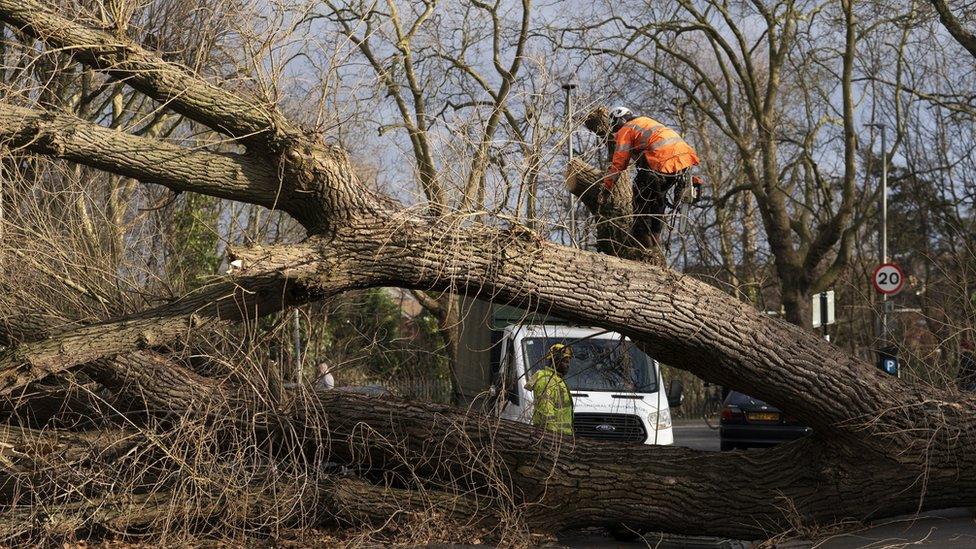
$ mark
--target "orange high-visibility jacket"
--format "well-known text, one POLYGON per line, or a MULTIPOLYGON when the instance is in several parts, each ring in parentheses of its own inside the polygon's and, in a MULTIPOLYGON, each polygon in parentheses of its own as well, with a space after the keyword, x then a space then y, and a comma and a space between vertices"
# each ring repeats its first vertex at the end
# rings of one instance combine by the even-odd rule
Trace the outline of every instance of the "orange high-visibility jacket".
POLYGON ((699 160, 694 149, 683 140, 677 132, 648 117, 638 117, 627 122, 615 135, 615 148, 609 173, 604 182, 606 188, 611 190, 618 174, 625 170, 632 158, 641 153, 645 155, 648 167, 654 171, 667 174, 673 174, 698 164, 699 160))

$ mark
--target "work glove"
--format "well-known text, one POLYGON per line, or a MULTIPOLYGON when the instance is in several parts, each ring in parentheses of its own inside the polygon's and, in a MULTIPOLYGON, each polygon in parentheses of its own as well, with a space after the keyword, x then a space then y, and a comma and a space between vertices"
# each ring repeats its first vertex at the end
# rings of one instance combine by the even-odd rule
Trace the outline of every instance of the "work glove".
POLYGON ((698 175, 692 177, 692 183, 690 191, 687 194, 689 203, 694 204, 698 202, 703 196, 703 188, 704 180, 698 175))

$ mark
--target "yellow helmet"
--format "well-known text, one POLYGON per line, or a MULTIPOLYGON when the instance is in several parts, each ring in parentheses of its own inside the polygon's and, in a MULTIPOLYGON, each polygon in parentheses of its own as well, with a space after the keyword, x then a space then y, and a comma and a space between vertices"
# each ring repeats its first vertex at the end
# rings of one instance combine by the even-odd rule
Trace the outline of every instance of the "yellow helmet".
POLYGON ((559 358, 573 358, 573 351, 571 347, 561 343, 556 343, 551 346, 548 355, 554 359, 559 358))

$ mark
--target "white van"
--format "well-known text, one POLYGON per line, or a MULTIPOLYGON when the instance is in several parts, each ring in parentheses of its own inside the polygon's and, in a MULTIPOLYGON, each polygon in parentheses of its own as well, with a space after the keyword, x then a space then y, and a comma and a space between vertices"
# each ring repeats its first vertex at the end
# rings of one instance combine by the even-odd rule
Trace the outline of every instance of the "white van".
MULTIPOLYGON (((574 435, 579 437, 631 443, 670 445, 674 443, 669 401, 658 364, 622 335, 601 329, 556 325, 514 325, 506 326, 503 332, 497 373, 491 391, 496 398, 496 413, 503 418, 528 423, 532 422, 533 394, 525 388, 526 381, 535 371, 545 366, 550 347, 558 342, 570 346, 574 352, 569 371, 565 378, 573 398, 574 435)), ((670 398, 680 403, 680 387, 676 387, 670 398)))

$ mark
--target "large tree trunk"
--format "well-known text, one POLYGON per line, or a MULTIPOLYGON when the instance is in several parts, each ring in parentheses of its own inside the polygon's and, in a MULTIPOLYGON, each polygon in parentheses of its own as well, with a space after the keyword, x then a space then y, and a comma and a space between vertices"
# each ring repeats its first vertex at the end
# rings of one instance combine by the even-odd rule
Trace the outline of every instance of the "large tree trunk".
POLYGON ((567 168, 565 183, 567 190, 579 199, 592 214, 596 238, 596 249, 604 253, 621 257, 643 256, 642 249, 631 236, 633 222, 632 189, 625 182, 629 179, 621 175, 621 180, 612 190, 606 203, 601 206, 597 200, 602 188, 605 173, 578 159, 574 159, 567 168))
MULTIPOLYGON (((952 445, 958 456, 936 450, 928 464, 927 487, 917 481, 922 463, 911 464, 871 451, 867 460, 841 441, 803 440, 766 451, 726 454, 692 451, 679 448, 632 446, 561 438, 525 425, 474 415, 450 407, 381 400, 336 392, 321 393, 312 399, 296 398, 275 411, 264 408, 260 400, 241 397, 160 357, 144 357, 138 369, 128 370, 126 385, 108 380, 108 386, 146 398, 150 409, 182 414, 205 409, 199 406, 201 390, 209 401, 238 402, 227 410, 238 410, 240 429, 253 429, 254 417, 270 437, 308 447, 329 439, 333 449, 330 458, 395 471, 408 471, 430 483, 426 490, 436 500, 458 500, 450 492, 471 494, 457 501, 461 509, 478 509, 483 521, 511 505, 519 506, 530 528, 553 531, 572 526, 600 525, 754 538, 784 529, 797 522, 807 525, 826 524, 846 517, 862 518, 973 501, 973 480, 959 477, 957 467, 972 467, 972 441, 952 445), (514 502, 497 500, 507 487, 517 487, 514 502), (727 509, 749 508, 749 522, 727 509), (382 437, 363 436, 364 432, 383 433, 382 437), (289 434, 298 432, 308 433, 298 440, 289 434)), ((396 511, 390 505, 370 510, 371 522, 396 511)), ((404 476, 400 490, 417 490, 416 481, 404 476)), ((947 433, 943 441, 958 434, 947 433)), ((352 507, 364 509, 362 501, 352 507)))
POLYGON ((271 459, 306 452, 387 472, 404 490, 435 489, 442 503, 458 492, 477 498, 493 512, 516 504, 533 528, 555 530, 569 526, 622 523, 634 528, 755 537, 793 527, 976 503, 976 430, 973 397, 893 379, 799 327, 765 316, 703 282, 655 265, 557 246, 518 225, 503 231, 449 217, 422 217, 373 192, 356 179, 344 152, 294 127, 274 110, 208 83, 122 38, 72 22, 32 0, 0 0, 0 20, 55 47, 69 49, 81 60, 246 146, 247 154, 217 154, 109 130, 65 116, 0 104, 0 140, 29 152, 61 158, 177 189, 225 197, 282 209, 310 232, 305 243, 238 249, 229 280, 157 308, 121 319, 49 333, 44 340, 15 344, 0 359, 0 393, 8 395, 36 381, 80 367, 109 388, 142 403, 149 417, 205 417, 220 437, 246 432, 271 459), (664 362, 775 404, 815 428, 817 437, 754 453, 706 453, 677 448, 622 446, 567 438, 449 407, 380 400, 338 393, 271 401, 247 384, 195 374, 161 353, 188 334, 273 312, 287 306, 353 289, 391 285, 426 291, 450 291, 541 310, 624 333, 664 362), (225 414, 211 414, 211 403, 219 403, 225 414))
MULTIPOLYGON (((521 507, 528 526, 546 531, 590 525, 625 525, 633 529, 700 533, 751 538, 788 528, 793 520, 808 525, 829 523, 848 516, 860 518, 939 507, 973 500, 974 480, 959 477, 955 467, 972 467, 972 440, 951 444, 953 452, 945 453, 940 443, 959 436, 955 431, 938 438, 929 461, 911 463, 869 450, 872 459, 857 459, 845 441, 803 440, 766 451, 724 454, 663 447, 625 446, 559 437, 525 425, 471 414, 452 407, 382 400, 337 392, 320 393, 311 398, 293 398, 284 406, 272 410, 258 398, 249 398, 195 374, 162 357, 138 352, 128 359, 105 362, 93 372, 114 390, 140 397, 154 413, 184 414, 221 413, 237 419, 240 430, 258 427, 281 443, 297 444, 311 451, 327 439, 332 445, 331 461, 364 462, 392 471, 410 471, 432 484, 426 488, 436 501, 456 500, 460 510, 479 509, 481 514, 501 513, 507 504, 521 507), (744 505, 751 511, 748 523, 726 510, 744 505), (514 501, 498 501, 504 486, 518 487, 514 501), (928 488, 917 482, 920 469, 928 466, 928 488), (451 495, 445 491, 478 495, 474 500, 451 495), (212 409, 213 401, 227 404, 226 412, 212 409), (364 432, 383 433, 383 437, 362 436, 364 432)), ((371 510, 372 522, 395 510, 386 507, 371 510)))

